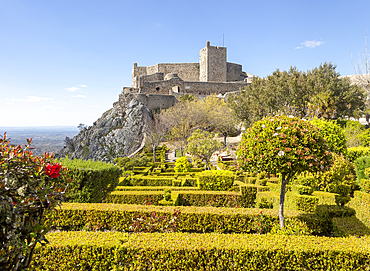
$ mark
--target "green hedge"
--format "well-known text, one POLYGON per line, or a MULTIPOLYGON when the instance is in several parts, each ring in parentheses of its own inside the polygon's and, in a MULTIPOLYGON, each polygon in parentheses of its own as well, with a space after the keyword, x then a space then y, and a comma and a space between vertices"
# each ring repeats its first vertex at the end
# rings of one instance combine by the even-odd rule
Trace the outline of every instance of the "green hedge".
POLYGON ((354 216, 350 216, 352 217, 334 217, 333 220, 333 226, 334 236, 338 237, 353 236, 365 236, 370 235, 370 229, 363 224, 359 219, 354 216))
POLYGON ((312 195, 317 197, 319 200, 318 204, 321 205, 325 205, 323 204, 330 205, 336 205, 335 200, 335 195, 337 195, 338 194, 328 192, 318 191, 314 191, 312 194, 312 195))
POLYGON ((131 185, 136 186, 172 186, 172 183, 175 178, 165 177, 146 176, 140 175, 133 175, 135 176, 131 176, 131 180, 130 181, 131 185))
MULTIPOLYGON (((181 212, 177 217, 176 224, 177 231, 184 232, 200 232, 239 233, 252 233, 256 231, 256 224, 263 222, 264 229, 268 232, 273 225, 278 226, 279 222, 277 214, 277 210, 269 210, 238 208, 193 207, 185 207, 141 205, 99 204, 80 204, 68 203, 62 205, 62 208, 45 214, 45 224, 56 230, 102 230, 129 231, 135 217, 141 216, 143 218, 151 217, 154 213, 160 217, 171 218, 175 211, 181 212), (261 220, 261 210, 263 215, 263 220, 261 220)), ((287 220, 298 220, 305 223, 313 234, 327 234, 331 232, 331 224, 323 220, 318 217, 300 212, 287 210, 285 213, 287 220)))
POLYGON ((197 174, 198 183, 198 187, 202 190, 221 191, 226 191, 232 187, 234 182, 235 176, 234 172, 229 171, 221 170, 211 170, 207 171, 204 171, 197 174))
POLYGON ((174 191, 193 190, 198 191, 198 188, 196 187, 184 187, 166 186, 117 186, 115 190, 116 191, 160 191, 169 190, 174 191))
POLYGON ((234 208, 242 207, 246 208, 247 207, 251 207, 249 203, 246 199, 242 194, 236 192, 218 191, 188 191, 186 192, 178 192, 178 196, 177 198, 176 205, 189 206, 201 206, 224 207, 236 207, 234 208))
POLYGON ((314 212, 319 201, 319 199, 315 196, 303 195, 297 194, 295 195, 294 195, 296 207, 297 210, 301 211, 310 212, 314 212))
POLYGON ((84 160, 74 159, 72 160, 65 158, 59 161, 68 169, 68 177, 72 179, 72 182, 70 182, 66 193, 66 197, 69 202, 78 202, 95 203, 102 202, 111 191, 113 191, 119 182, 119 178, 122 173, 122 169, 119 167, 109 163, 97 162, 89 160, 84 160))
POLYGON ((145 204, 143 205, 149 204, 158 205, 159 201, 163 199, 163 191, 113 191, 107 196, 106 201, 107 203, 128 204, 145 204))
POLYGON ((370 156, 370 147, 365 147, 359 146, 361 147, 352 147, 347 149, 347 158, 350 162, 354 162, 357 158, 364 156, 370 156))
POLYGON ((217 234, 196 234, 182 233, 160 234, 142 234, 128 235, 124 233, 110 232, 57 232, 46 235, 51 244, 44 247, 38 247, 35 252, 31 268, 35 270, 53 270, 57 267, 59 271, 90 270, 221 270, 351 270, 370 270, 370 258, 369 237, 355 238, 357 237, 337 238, 296 236, 256 235, 234 234, 229 235, 217 234))
POLYGON ((370 156, 363 156, 358 158, 354 161, 355 167, 356 172, 357 180, 365 179, 369 179, 365 174, 365 169, 369 167, 370 167, 370 156))
POLYGON ((356 212, 356 217, 369 228, 370 228, 370 213, 369 209, 370 203, 370 194, 359 191, 354 191, 354 196, 348 204, 349 207, 353 208, 356 212))

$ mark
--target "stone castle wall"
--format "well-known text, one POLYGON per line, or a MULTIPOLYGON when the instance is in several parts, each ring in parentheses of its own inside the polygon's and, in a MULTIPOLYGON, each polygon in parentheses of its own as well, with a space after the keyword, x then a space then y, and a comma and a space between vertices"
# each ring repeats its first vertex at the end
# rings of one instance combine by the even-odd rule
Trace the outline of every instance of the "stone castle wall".
POLYGON ((226 61, 227 52, 226 47, 211 46, 208 40, 206 47, 200 50, 199 57, 199 63, 162 63, 151 66, 143 67, 139 67, 134 62, 132 85, 123 89, 123 93, 129 94, 134 93, 164 95, 186 94, 185 93, 200 95, 221 94, 238 91, 242 88, 246 87, 252 80, 253 76, 242 71, 242 65, 234 63, 230 63, 226 61))
POLYGON ((209 95, 214 94, 225 94, 225 93, 238 91, 242 88, 243 89, 249 84, 245 82, 195 82, 183 81, 180 77, 175 77, 168 80, 152 81, 146 81, 138 88, 124 88, 122 92, 127 94, 132 93, 141 93, 146 94, 153 93, 151 94, 173 95, 174 93, 185 94, 209 95))
MULTIPOLYGON (((157 73, 162 73, 165 75, 171 73, 177 73, 179 77, 186 81, 199 81, 199 63, 160 63, 152 66, 142 67, 138 67, 135 62, 132 74, 132 82, 137 81, 137 76, 141 76, 145 75, 145 77, 157 73)), ((134 86, 134 83, 131 85, 134 86)))
POLYGON ((136 99, 137 101, 142 103, 150 110, 166 109, 171 107, 174 106, 177 101, 176 97, 171 95, 167 95, 147 94, 133 93, 129 94, 121 93, 119 96, 119 102, 118 100, 120 107, 124 110, 128 106, 132 99, 136 99))
POLYGON ((226 47, 209 46, 207 43, 208 67, 207 66, 208 74, 208 82, 227 82, 227 75, 226 54, 226 47))

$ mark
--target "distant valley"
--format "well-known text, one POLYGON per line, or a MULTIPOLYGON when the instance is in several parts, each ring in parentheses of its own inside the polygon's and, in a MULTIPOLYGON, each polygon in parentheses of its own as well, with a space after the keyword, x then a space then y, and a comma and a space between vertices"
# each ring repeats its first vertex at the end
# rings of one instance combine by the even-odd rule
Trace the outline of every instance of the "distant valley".
POLYGON ((29 127, 0 127, 0 136, 2 137, 6 131, 7 133, 7 137, 13 145, 23 145, 27 144, 26 138, 32 138, 32 142, 31 147, 35 148, 32 150, 35 155, 40 155, 46 152, 56 152, 60 150, 64 145, 64 141, 66 137, 72 137, 78 134, 79 130, 77 127, 69 126, 37 126, 33 127, 31 126, 29 127))

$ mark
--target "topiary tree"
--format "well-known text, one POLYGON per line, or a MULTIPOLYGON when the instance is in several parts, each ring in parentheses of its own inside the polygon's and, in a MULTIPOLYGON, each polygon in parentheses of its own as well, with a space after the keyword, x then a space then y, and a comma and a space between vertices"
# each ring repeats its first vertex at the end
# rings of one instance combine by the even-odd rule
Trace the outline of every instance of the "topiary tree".
POLYGON ((349 185, 351 194, 356 189, 358 185, 356 179, 356 173, 354 164, 346 159, 343 155, 333 154, 333 163, 329 170, 321 174, 318 174, 316 177, 318 181, 318 189, 324 191, 336 193, 337 188, 336 187, 340 185, 349 185))
POLYGON ((311 120, 310 119, 310 123, 319 128, 321 133, 323 137, 326 141, 329 147, 331 148, 332 152, 339 154, 343 154, 345 157, 347 154, 347 145, 346 147, 347 142, 346 137, 344 131, 336 122, 337 121, 319 119, 316 118, 311 120))
POLYGON ((174 170, 176 172, 189 172, 191 167, 191 166, 187 158, 185 157, 181 157, 176 160, 174 170))
POLYGON ((206 132, 207 131, 202 132, 198 129, 188 138, 187 143, 186 150, 194 156, 198 156, 201 159, 206 162, 205 168, 209 170, 210 169, 209 165, 210 159, 213 153, 218 150, 221 149, 221 143, 218 141, 214 139, 214 135, 215 134, 206 132))
POLYGON ((54 162, 53 156, 46 153, 41 157, 34 157, 29 147, 31 140, 27 140, 28 144, 23 148, 19 146, 10 145, 5 133, 3 138, 0 138, 0 246, 0 270, 23 270, 27 269, 31 261, 33 252, 37 243, 45 244, 46 240, 44 236, 47 230, 43 224, 43 211, 52 209, 61 200, 66 188, 66 173, 61 164, 54 162))
POLYGON ((263 171, 275 174, 280 172, 281 178, 281 189, 279 209, 280 228, 285 227, 284 210, 284 205, 286 186, 289 181, 297 174, 306 171, 312 172, 325 171, 330 168, 332 156, 330 150, 319 129, 308 122, 294 117, 280 116, 276 116, 263 119, 254 123, 252 127, 248 129, 244 135, 236 153, 238 157, 238 166, 243 169, 254 172, 257 171, 263 171))

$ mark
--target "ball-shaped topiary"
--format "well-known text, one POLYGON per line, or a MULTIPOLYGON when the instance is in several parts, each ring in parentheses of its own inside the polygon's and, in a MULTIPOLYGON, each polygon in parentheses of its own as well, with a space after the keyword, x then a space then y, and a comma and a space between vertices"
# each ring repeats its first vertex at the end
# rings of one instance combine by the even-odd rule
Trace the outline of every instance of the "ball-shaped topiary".
POLYGON ((238 157, 238 164, 240 168, 249 171, 265 171, 268 173, 280 173, 282 178, 281 183, 281 190, 279 210, 280 225, 283 229, 285 222, 283 212, 286 185, 295 175, 305 171, 314 172, 326 171, 330 168, 332 156, 329 148, 319 129, 308 122, 294 117, 283 116, 267 117, 255 123, 246 132, 243 136, 242 140, 236 153, 238 157))
POLYGON ((191 166, 187 158, 185 157, 181 157, 176 160, 174 170, 176 172, 189 172, 191 168, 191 166))

